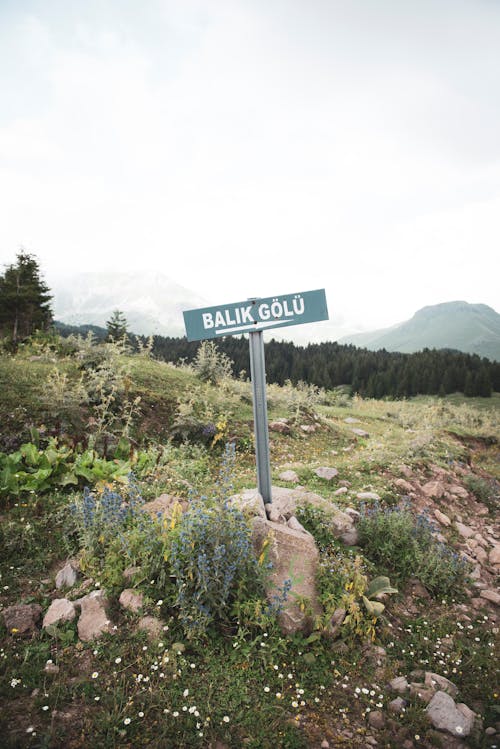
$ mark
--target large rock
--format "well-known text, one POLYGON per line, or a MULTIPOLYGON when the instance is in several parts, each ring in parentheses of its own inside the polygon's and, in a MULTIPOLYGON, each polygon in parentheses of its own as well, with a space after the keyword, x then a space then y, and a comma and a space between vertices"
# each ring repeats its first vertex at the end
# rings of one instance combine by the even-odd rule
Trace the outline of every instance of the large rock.
POLYGON ((35 630, 42 613, 42 607, 38 604, 33 603, 31 604, 16 604, 5 609, 2 613, 5 625, 10 634, 19 635, 27 634, 35 630))
POLYGON ((66 598, 62 598, 53 600, 44 617, 42 626, 46 627, 50 625, 72 621, 76 617, 76 612, 74 604, 66 598))
POLYGON ((267 593, 268 599, 272 602, 282 598, 287 582, 291 582, 291 588, 282 604, 281 612, 279 616, 280 625, 284 633, 292 634, 298 631, 309 631, 312 623, 310 614, 318 616, 321 612, 321 607, 318 601, 315 582, 319 557, 319 553, 313 538, 308 532, 295 530, 283 525, 256 517, 253 522, 252 538, 256 554, 260 555, 266 542, 268 542, 267 554, 272 566, 267 593), (297 604, 297 598, 306 599, 310 613, 297 604))
POLYGON ((107 613, 108 602, 102 591, 95 591, 91 593, 75 602, 76 605, 81 607, 81 614, 78 623, 78 632, 79 638, 83 641, 89 641, 98 637, 102 634, 108 632, 112 632, 112 626, 107 613))
POLYGON ((279 477, 281 480, 296 483, 298 483, 300 479, 296 472, 293 470, 289 469, 279 474, 279 477))
POLYGON ((269 430, 279 433, 286 434, 291 434, 291 430, 290 426, 288 422, 283 420, 277 420, 275 421, 271 421, 268 426, 269 430))
POLYGON ((428 482, 422 486, 422 491, 424 495, 430 498, 436 498, 438 499, 443 497, 445 493, 445 487, 442 481, 437 480, 433 480, 428 482))
POLYGON ((456 737, 464 738, 468 736, 472 729, 474 721, 474 713, 465 705, 455 703, 452 697, 443 691, 438 691, 431 700, 426 709, 427 715, 434 727, 440 730, 445 731, 456 737))

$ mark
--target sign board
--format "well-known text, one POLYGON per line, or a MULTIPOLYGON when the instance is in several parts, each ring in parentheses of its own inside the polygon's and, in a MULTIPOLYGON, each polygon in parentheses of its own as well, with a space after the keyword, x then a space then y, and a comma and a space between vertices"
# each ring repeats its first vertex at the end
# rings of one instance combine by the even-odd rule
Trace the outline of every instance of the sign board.
POLYGON ((325 289, 255 299, 213 307, 200 308, 183 312, 188 341, 202 340, 250 332, 256 332, 268 329, 309 323, 328 319, 325 289))
POLYGON ((258 487, 265 504, 271 503, 271 479, 267 408, 263 330, 268 329, 314 322, 328 319, 325 289, 273 297, 253 299, 242 302, 213 307, 202 308, 183 312, 188 341, 202 340, 250 332, 250 362, 252 386, 255 433, 255 445, 258 487))

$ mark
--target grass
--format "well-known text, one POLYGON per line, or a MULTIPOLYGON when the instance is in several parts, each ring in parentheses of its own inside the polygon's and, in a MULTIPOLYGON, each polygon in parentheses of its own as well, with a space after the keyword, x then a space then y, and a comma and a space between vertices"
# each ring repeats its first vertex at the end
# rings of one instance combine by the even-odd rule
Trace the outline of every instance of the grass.
MULTIPOLYGON (((446 736, 431 729, 425 717, 425 704, 411 699, 402 715, 388 717, 388 704, 394 696, 386 687, 389 679, 421 669, 434 671, 456 682, 460 699, 483 717, 485 727, 498 721, 498 662, 493 622, 487 608, 480 612, 451 599, 413 599, 406 587, 386 601, 386 611, 377 626, 376 643, 387 652, 380 660, 372 643, 346 637, 332 641, 320 635, 284 637, 272 621, 265 630, 244 621, 219 630, 209 629, 203 641, 188 641, 174 609, 161 596, 156 580, 140 582, 146 599, 141 614, 127 613, 112 599, 111 618, 116 632, 88 644, 78 641, 76 620, 50 631, 39 630, 25 638, 15 637, 0 623, 0 731, 6 747, 207 747, 219 741, 230 747, 309 749, 327 739, 331 746, 366 747, 366 736, 375 736, 380 746, 401 747, 406 739, 419 746, 446 746, 446 736), (164 631, 152 640, 137 628, 142 614, 161 615, 164 631), (369 712, 380 709, 388 720, 378 733, 368 725, 369 712), (45 670, 48 660, 59 669, 53 675, 45 670)), ((345 406, 316 404, 318 430, 305 434, 291 417, 292 434, 271 433, 271 462, 274 485, 284 469, 294 467, 303 485, 344 507, 360 508, 356 493, 375 490, 386 505, 396 505, 401 493, 393 483, 407 471, 415 484, 423 484, 440 468, 458 476, 492 517, 497 506, 498 452, 500 401, 498 395, 487 405, 477 399, 420 399, 400 402, 351 400, 345 406), (333 465, 340 472, 332 482, 316 477, 314 468, 333 465), (370 437, 357 437, 351 429, 363 428, 370 437), (334 496, 343 481, 348 492, 334 496), (345 423, 349 415, 360 423, 345 423)), ((146 500, 165 492, 187 499, 193 490, 206 494, 215 489, 220 458, 220 445, 170 440, 179 399, 202 398, 204 413, 227 414, 229 435, 236 435, 235 491, 256 485, 251 427, 252 413, 246 383, 228 382, 222 389, 202 385, 191 371, 138 358, 130 360, 130 393, 141 395, 141 412, 133 434, 154 456, 139 482, 146 500)), ((45 612, 52 599, 62 594, 54 588, 54 575, 68 557, 79 553, 78 539, 69 533, 67 518, 71 495, 61 491, 41 495, 29 494, 13 499, 2 517, 0 552, 0 607, 21 603, 39 603, 45 612)), ((0 356, 0 384, 3 388, 0 410, 6 438, 14 440, 45 417, 36 397, 54 363, 0 356)), ((290 411, 290 390, 272 387, 270 418, 290 417, 304 393, 294 396, 290 411)), ((495 745, 483 736, 469 740, 472 747, 495 745)), ((75 375, 71 361, 61 360, 59 365, 75 375)), ((467 504, 460 509, 467 523, 467 504)), ((371 563, 373 575, 382 573, 371 563)))

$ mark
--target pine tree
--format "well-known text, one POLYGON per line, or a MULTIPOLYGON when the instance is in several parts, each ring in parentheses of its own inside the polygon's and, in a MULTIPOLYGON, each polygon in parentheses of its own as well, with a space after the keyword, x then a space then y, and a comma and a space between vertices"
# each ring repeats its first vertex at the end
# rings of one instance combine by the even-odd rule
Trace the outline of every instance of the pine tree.
POLYGON ((114 310, 110 319, 107 321, 106 326, 108 334, 108 340, 115 341, 121 340, 127 336, 128 331, 127 330, 128 324, 123 312, 119 310, 114 310))
POLYGON ((52 321, 52 312, 50 302, 52 298, 49 288, 42 279, 38 263, 34 256, 22 250, 17 254, 17 262, 7 267, 4 274, 0 278, 0 335, 10 337, 14 344, 38 330, 46 330, 52 321))

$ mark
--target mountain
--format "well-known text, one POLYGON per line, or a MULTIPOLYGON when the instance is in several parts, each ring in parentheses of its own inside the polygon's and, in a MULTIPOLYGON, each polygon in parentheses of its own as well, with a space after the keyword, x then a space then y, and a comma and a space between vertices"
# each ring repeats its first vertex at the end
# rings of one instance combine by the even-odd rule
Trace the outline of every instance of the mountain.
POLYGON ((105 327, 113 311, 117 309, 123 312, 127 320, 129 331, 136 334, 148 335, 185 336, 185 330, 182 311, 188 309, 207 306, 206 300, 159 273, 148 271, 133 273, 82 273, 57 279, 50 285, 54 296, 54 318, 69 325, 95 325, 105 327))
POLYGON ((385 349, 391 351, 410 353, 426 348, 453 349, 500 361, 500 314, 485 304, 470 304, 464 301, 453 301, 425 307, 417 311, 411 319, 386 329, 346 336, 340 339, 338 343, 348 343, 373 350, 385 349))

